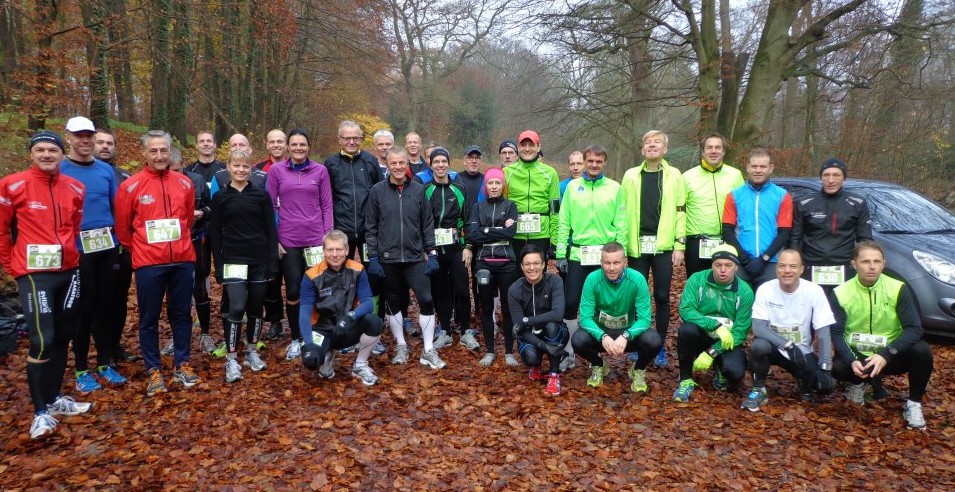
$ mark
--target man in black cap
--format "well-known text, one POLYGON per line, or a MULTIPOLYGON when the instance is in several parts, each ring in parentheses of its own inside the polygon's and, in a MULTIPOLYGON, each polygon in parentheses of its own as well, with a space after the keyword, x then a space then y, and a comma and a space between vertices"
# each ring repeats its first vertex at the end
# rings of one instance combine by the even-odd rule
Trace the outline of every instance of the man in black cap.
POLYGON ((872 238, 869 213, 865 199, 842 189, 847 176, 847 168, 845 162, 837 158, 830 158, 820 167, 821 191, 796 202, 790 247, 801 251, 806 267, 802 277, 823 287, 827 294, 834 288, 855 276, 855 272, 850 263, 854 247, 859 241, 872 238))
POLYGON ((518 156, 518 152, 517 143, 512 140, 503 140, 499 147, 499 154, 501 161, 501 167, 502 169, 511 164, 516 163, 518 156))
POLYGON ((482 159, 483 155, 481 149, 476 145, 469 145, 465 150, 465 167, 464 172, 458 174, 460 182, 464 185, 466 192, 466 199, 468 206, 468 210, 472 209, 477 201, 483 187, 484 174, 481 171, 482 159))

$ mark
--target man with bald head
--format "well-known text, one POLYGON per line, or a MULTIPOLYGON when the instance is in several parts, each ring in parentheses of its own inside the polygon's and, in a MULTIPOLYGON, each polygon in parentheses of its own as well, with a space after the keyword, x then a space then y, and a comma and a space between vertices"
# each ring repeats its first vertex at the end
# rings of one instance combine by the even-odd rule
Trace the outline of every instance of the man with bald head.
POLYGON ((405 142, 404 147, 409 156, 409 169, 412 175, 413 176, 427 169, 428 165, 425 160, 421 151, 422 141, 420 135, 414 132, 410 132, 405 137, 405 142))
POLYGON ((276 129, 269 131, 266 137, 266 145, 269 155, 267 159, 258 163, 253 167, 267 173, 271 166, 276 163, 284 160, 287 147, 287 137, 283 130, 276 129))

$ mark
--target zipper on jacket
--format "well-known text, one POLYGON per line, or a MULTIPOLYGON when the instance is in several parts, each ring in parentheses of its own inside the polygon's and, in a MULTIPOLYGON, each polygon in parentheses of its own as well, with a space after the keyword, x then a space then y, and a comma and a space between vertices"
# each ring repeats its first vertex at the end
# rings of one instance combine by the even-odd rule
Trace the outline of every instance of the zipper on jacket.
POLYGON ((873 320, 874 312, 873 305, 874 301, 873 300, 872 287, 867 287, 867 291, 869 299, 869 311, 870 309, 869 318, 869 328, 870 334, 873 334, 873 320))
MULTIPOLYGON (((443 221, 445 214, 446 209, 445 198, 445 186, 441 186, 441 199, 442 203, 438 221, 437 224, 440 229, 443 225, 443 221)), ((440 249, 443 255, 446 251, 445 250, 445 246, 442 246, 440 249)))
POLYGON ((351 186, 352 196, 353 220, 355 231, 356 238, 359 236, 359 230, 357 220, 357 195, 356 191, 357 185, 357 181, 354 170, 354 160, 349 166, 351 172, 352 180, 352 188, 351 186))
MULTIPOLYGON (((168 204, 169 205, 168 201, 169 199, 165 189, 165 178, 169 171, 161 171, 159 176, 163 197, 163 201, 165 218, 169 219, 170 215, 168 204)), ((173 242, 170 241, 168 246, 169 252, 170 263, 173 263, 174 258, 173 249, 173 242)), ((181 233, 181 224, 180 226, 180 235, 181 233)))
MULTIPOLYGON (((53 177, 51 174, 48 184, 48 188, 51 199, 51 206, 53 209, 54 222, 53 227, 54 236, 57 242, 60 246, 61 256, 66 252, 58 233, 58 228, 63 225, 62 212, 60 208, 59 202, 55 200, 53 189, 53 177)), ((64 264, 61 257, 61 270, 64 264)))
POLYGON ((759 231, 760 233, 759 222, 759 205, 761 193, 761 189, 755 193, 756 195, 754 212, 755 226, 755 242, 754 249, 756 253, 756 256, 760 256, 762 253, 760 250, 759 231))
POLYGON ((396 186, 395 188, 398 196, 399 210, 399 226, 400 234, 399 238, 400 260, 402 262, 404 262, 404 234, 403 227, 404 223, 403 204, 403 196, 402 189, 396 186))

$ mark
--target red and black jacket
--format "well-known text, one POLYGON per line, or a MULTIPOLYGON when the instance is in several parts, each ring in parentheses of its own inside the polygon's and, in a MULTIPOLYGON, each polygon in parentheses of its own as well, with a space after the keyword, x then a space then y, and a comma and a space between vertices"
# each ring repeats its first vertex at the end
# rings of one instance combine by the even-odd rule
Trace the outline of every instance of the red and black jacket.
POLYGON ((194 184, 185 174, 167 170, 157 171, 147 167, 137 173, 120 185, 116 200, 116 228, 117 236, 122 245, 131 251, 134 270, 148 266, 182 262, 195 262, 195 254, 191 239, 190 227, 193 221, 195 199, 194 184), (179 219, 180 229, 179 240, 149 244, 146 233, 146 221, 161 219, 179 219))

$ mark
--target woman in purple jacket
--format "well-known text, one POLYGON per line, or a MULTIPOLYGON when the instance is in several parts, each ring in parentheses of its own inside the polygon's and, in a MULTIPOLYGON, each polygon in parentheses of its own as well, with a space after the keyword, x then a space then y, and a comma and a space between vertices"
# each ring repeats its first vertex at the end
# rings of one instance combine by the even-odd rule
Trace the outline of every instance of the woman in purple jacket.
POLYGON ((290 158, 271 167, 268 173, 266 187, 277 215, 280 263, 280 267, 286 284, 286 313, 291 330, 292 340, 285 353, 288 360, 299 357, 302 341, 298 323, 291 321, 299 319, 300 306, 299 301, 301 282, 305 269, 322 261, 322 239, 325 233, 333 229, 333 206, 329 175, 325 166, 308 158, 310 145, 308 136, 303 129, 294 129, 288 134, 287 144, 290 158))

